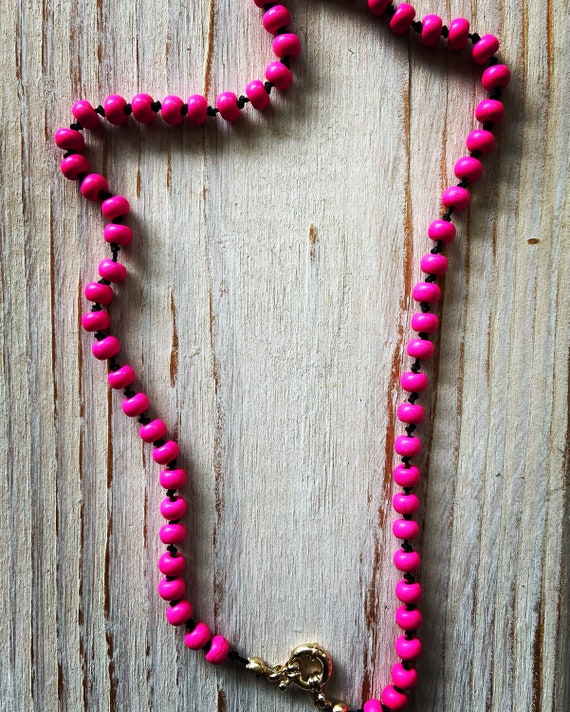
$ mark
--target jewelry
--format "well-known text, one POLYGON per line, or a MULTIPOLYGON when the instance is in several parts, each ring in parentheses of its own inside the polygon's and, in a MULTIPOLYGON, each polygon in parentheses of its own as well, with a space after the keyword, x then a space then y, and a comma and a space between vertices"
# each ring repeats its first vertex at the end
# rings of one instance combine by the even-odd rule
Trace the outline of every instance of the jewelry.
MULTIPOLYGON (((185 627, 184 643, 191 649, 206 649, 206 660, 217 665, 230 658, 285 690, 292 684, 310 693, 317 708, 331 712, 350 712, 348 704, 328 701, 323 689, 332 672, 331 656, 316 643, 297 645, 284 665, 269 666, 259 658, 245 658, 235 651, 223 635, 213 634, 205 622, 195 622, 184 579, 185 558, 179 550, 187 533, 182 521, 188 507, 180 492, 184 487, 187 473, 177 464, 179 445, 167 436, 168 428, 162 419, 148 417, 150 405, 146 394, 133 390, 136 377, 131 366, 117 361, 121 343, 109 333, 110 317, 107 308, 115 296, 111 285, 121 283, 126 277, 126 267, 117 261, 120 250, 132 243, 132 230, 124 221, 131 208, 126 198, 110 193, 106 178, 89 170, 82 131, 97 129, 102 116, 113 125, 124 125, 133 118, 143 124, 151 124, 158 113, 168 125, 201 124, 218 115, 229 123, 238 120, 247 103, 260 112, 269 106, 272 89, 287 90, 292 82, 291 61, 302 51, 298 36, 288 30, 291 17, 284 5, 254 0, 255 5, 263 11, 263 26, 273 37, 273 49, 278 59, 270 63, 265 72, 266 82, 255 80, 246 85, 245 96, 223 91, 212 107, 202 95, 192 95, 186 103, 178 96, 168 96, 160 103, 147 94, 137 94, 129 104, 119 95, 111 95, 96 109, 87 101, 76 101, 71 110, 76 120, 70 127, 57 130, 54 142, 66 152, 60 166, 65 178, 78 181, 83 197, 100 204, 105 219, 104 236, 112 255, 99 263, 99 280, 85 285, 85 297, 92 303, 91 310, 82 316, 82 327, 96 336, 91 348, 96 359, 109 361, 108 382, 112 389, 123 391, 122 409, 127 416, 138 419, 140 439, 152 445, 153 460, 164 467, 159 480, 167 492, 159 507, 167 523, 160 529, 160 541, 167 546, 157 565, 164 576, 158 585, 158 594, 169 603, 165 616, 172 625, 185 627)), ((480 158, 491 151, 494 145, 493 126, 504 118, 500 92, 510 81, 510 70, 495 57, 499 44, 495 36, 469 33, 469 22, 461 17, 444 26, 440 17, 431 14, 416 22, 414 8, 406 2, 394 7, 390 0, 367 0, 373 16, 385 16, 393 33, 405 35, 411 28, 426 46, 437 46, 443 37, 450 50, 461 50, 471 42, 471 57, 477 65, 487 65, 482 74, 482 85, 491 95, 478 103, 474 114, 481 127, 470 132, 465 143, 470 154, 458 159, 453 170, 460 183, 447 188, 440 199, 446 211, 427 228, 434 247, 420 259, 425 278, 414 286, 412 295, 421 310, 411 316, 411 329, 417 334, 407 343, 406 352, 413 360, 409 370, 402 373, 399 381, 408 398, 398 407, 397 417, 404 425, 405 434, 397 436, 394 448, 402 460, 394 469, 394 482, 403 489, 393 497, 393 507, 399 517, 393 524, 393 533, 402 543, 394 555, 395 568, 403 574, 394 591, 400 604, 394 617, 402 632, 394 646, 399 660, 391 669, 392 681, 382 691, 379 699, 366 700, 359 712, 386 712, 404 709, 417 682, 415 663, 423 649, 416 632, 423 621, 418 606, 422 589, 415 575, 420 565, 420 554, 410 545, 419 534, 419 524, 413 517, 419 507, 419 499, 412 491, 419 483, 420 471, 413 461, 421 452, 422 444, 415 431, 424 418, 424 407, 416 402, 428 386, 428 379, 421 369, 423 361, 432 357, 435 345, 428 338, 439 329, 439 318, 432 310, 442 294, 436 280, 449 269, 442 248, 454 239, 457 231, 451 220, 453 213, 464 210, 470 202, 469 185, 480 178, 483 168, 480 158)))

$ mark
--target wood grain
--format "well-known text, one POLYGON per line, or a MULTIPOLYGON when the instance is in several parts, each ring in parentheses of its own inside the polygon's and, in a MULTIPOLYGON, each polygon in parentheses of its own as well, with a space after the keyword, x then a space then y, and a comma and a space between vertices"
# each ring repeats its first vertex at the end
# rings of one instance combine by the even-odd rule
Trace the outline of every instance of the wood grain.
MULTIPOLYGON (((130 273, 112 308, 113 329, 158 414, 179 439, 188 471, 188 585, 196 614, 230 638, 241 652, 279 662, 300 642, 317 640, 334 654, 335 670, 329 693, 355 707, 386 684, 394 655, 391 477, 395 416, 419 257, 429 248, 424 229, 440 211, 437 197, 450 180, 482 92, 469 60, 390 33, 384 20, 371 20, 364 2, 291 0, 290 7, 305 50, 294 66, 295 85, 261 117, 249 109, 234 127, 215 119, 205 129, 107 125, 88 137, 88 158, 131 203, 135 241, 122 255, 130 273)), ((270 43, 252 2, 157 0, 120 2, 2 0, 0 65, 1 259, 3 348, 0 369, 3 545, 0 554, 5 581, 0 599, 0 709, 9 712, 65 710, 278 711, 308 709, 309 700, 249 679, 237 666, 209 667, 164 620, 164 606, 156 594, 160 490, 157 468, 106 384, 106 367, 90 357, 91 338, 79 329, 84 286, 105 254, 101 216, 59 172, 53 131, 71 121, 70 106, 79 97, 98 103, 109 93, 189 94, 243 88, 271 59, 270 43)), ((457 218, 459 238, 447 249, 451 269, 443 281, 442 329, 430 374, 421 495, 424 654, 413 709, 442 712, 565 712, 570 706, 568 441, 569 321, 568 177, 569 97, 568 9, 565 1, 455 0, 446 3, 417 0, 418 15, 469 16, 476 31, 498 33, 514 78, 505 96, 507 115, 467 212, 457 218)))

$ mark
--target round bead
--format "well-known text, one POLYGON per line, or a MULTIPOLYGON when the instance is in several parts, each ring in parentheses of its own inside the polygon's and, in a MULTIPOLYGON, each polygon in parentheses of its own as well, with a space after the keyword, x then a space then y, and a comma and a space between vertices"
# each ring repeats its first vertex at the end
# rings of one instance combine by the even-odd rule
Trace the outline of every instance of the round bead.
POLYGON ((262 21, 264 28, 271 34, 275 35, 282 29, 288 27, 291 21, 291 17, 289 12, 285 6, 281 5, 275 5, 264 13, 262 21))
POLYGON ((390 29, 396 34, 403 34, 408 31, 415 16, 415 10, 412 5, 405 3, 401 3, 396 9, 389 23, 390 29))
POLYGON ((454 172, 457 178, 461 179, 466 178, 470 182, 474 182, 480 179, 483 171, 482 163, 478 159, 468 156, 464 156, 455 163, 454 172))
POLYGON ((468 190, 459 186, 451 186, 446 189, 442 195, 441 202, 447 208, 454 207, 458 211, 462 211, 469 205, 470 199, 470 195, 468 190))
POLYGON ((503 64, 497 64, 489 67, 483 72, 482 79, 482 85, 485 90, 490 91, 496 88, 504 88, 509 84, 511 76, 509 68, 503 64))
POLYGON ((74 116, 81 125, 87 129, 91 130, 97 128, 100 122, 100 117, 89 102, 84 100, 81 100, 74 103, 72 107, 72 112, 74 116))
POLYGON ((186 536, 186 528, 183 524, 177 523, 170 523, 162 526, 159 531, 159 535, 161 542, 167 545, 175 544, 179 544, 183 542, 186 536))
POLYGON ((409 700, 405 694, 396 690, 392 685, 388 685, 382 690, 381 697, 381 702, 390 710, 398 711, 406 708, 409 700))
POLYGON ((393 475, 394 480, 399 486, 409 488, 415 487, 419 484, 421 476, 420 470, 417 466, 413 465, 407 467, 403 464, 400 464, 395 467, 393 475))
POLYGON ((409 356, 423 360, 431 358, 435 350, 434 343, 426 339, 415 338, 409 341, 406 347, 406 351, 409 356))
POLYGON ((84 293, 86 298, 90 301, 101 304, 106 305, 110 304, 112 302, 114 295, 112 288, 108 285, 101 284, 98 282, 90 282, 85 286, 84 293))
POLYGON ((184 624, 192 617, 192 605, 188 600, 182 599, 175 604, 167 608, 166 612, 166 616, 169 623, 174 626, 179 626, 184 624))
POLYGON ((499 41, 494 35, 488 34, 480 38, 480 40, 472 47, 472 60, 478 64, 484 64, 499 50, 499 41))
POLYGON ((448 39, 448 47, 453 50, 459 50, 464 48, 467 43, 469 32, 469 28, 470 26, 469 21, 464 18, 456 18, 449 24, 448 39))
POLYGON ((290 69, 286 67, 281 61, 276 61, 271 63, 267 66, 265 75, 268 81, 272 82, 279 90, 286 91, 291 86, 293 79, 293 75, 290 69))
POLYGON ((486 99, 479 102, 475 110, 475 115, 478 121, 482 123, 487 122, 500 123, 504 117, 504 106, 502 102, 492 99, 486 99))
POLYGON ((201 95, 194 94, 189 97, 187 104, 188 106, 187 117, 190 122, 197 125, 201 125, 206 122, 208 115, 208 103, 205 97, 201 95))
POLYGON ((184 556, 178 553, 174 557, 170 552, 166 551, 160 558, 158 563, 158 567, 161 573, 165 575, 165 576, 174 577, 180 576, 183 572, 185 568, 186 560, 184 556))
POLYGON ((124 413, 129 417, 138 417, 149 408, 149 400, 145 393, 139 392, 134 395, 134 396, 124 399, 121 405, 124 413))
POLYGON ((210 663, 216 665, 222 664, 225 661, 230 650, 230 645, 228 641, 225 637, 219 635, 215 635, 211 642, 210 648, 204 658, 210 663))
POLYGON ((401 374, 400 381, 402 388, 407 391, 420 393, 426 390, 428 386, 428 379, 426 373, 416 373, 409 371, 401 374))
MULTIPOLYGON (((364 703, 363 708, 363 712, 382 712, 381 704, 380 700, 375 699, 371 699, 364 703)), ((372 1, 374 0, 369 0, 369 5, 372 1)))
POLYGON ((438 302, 441 296, 441 290, 439 286, 432 282, 420 282, 415 284, 412 291, 412 295, 414 300, 420 303, 424 302, 430 304, 438 302))
POLYGON ((181 112, 184 102, 179 96, 168 95, 161 103, 161 114, 164 121, 171 125, 179 125, 183 122, 184 118, 181 112))
POLYGON ((423 313, 416 313, 412 316, 411 325, 413 330, 419 333, 434 333, 439 328, 439 319, 437 315, 432 313, 423 313))
POLYGON ((260 80, 255 80, 248 83, 246 87, 246 94, 255 110, 263 110, 269 106, 270 102, 270 98, 266 91, 265 86, 260 80))
POLYGON ((180 600, 184 595, 186 591, 186 585, 183 578, 164 578, 159 581, 158 586, 158 594, 163 600, 170 601, 180 600))
POLYGON ((81 184, 81 192, 84 197, 89 200, 95 202, 100 200, 99 192, 108 192, 108 182, 102 175, 95 173, 91 173, 84 178, 81 184))
POLYGON ((484 129, 476 129, 469 133, 466 140, 466 144, 469 151, 480 151, 483 155, 491 152, 494 146, 495 140, 493 133, 484 129))
POLYGON ((187 478, 186 471, 180 468, 176 468, 172 469, 166 469, 161 472, 159 478, 160 486, 167 490, 174 489, 180 489, 185 486, 187 478))
POLYGON ((116 390, 120 390, 132 385, 136 378, 134 370, 130 365, 125 365, 114 371, 110 371, 107 378, 110 387, 116 390))
POLYGON ((187 510, 187 503, 183 497, 178 496, 172 499, 169 496, 163 499, 160 505, 160 511, 162 516, 169 521, 173 521, 181 519, 185 514, 187 510))
POLYGON ((267 2, 266 0, 253 0, 254 2, 254 3, 258 8, 263 9, 267 2))
POLYGON ((395 590, 396 596, 402 603, 410 605, 416 605, 421 598, 422 592, 421 586, 418 582, 408 583, 404 578, 396 584, 395 590))
POLYGON ((189 649, 196 650, 200 650, 207 644, 211 637, 211 632, 208 626, 205 623, 201 622, 195 626, 193 630, 186 633, 184 639, 184 643, 189 649))
POLYGON ((301 43, 299 37, 293 33, 284 33, 276 36, 272 43, 272 49, 276 56, 280 58, 289 57, 297 57, 301 51, 301 43))
POLYGON ((452 242, 456 236, 456 230, 455 226, 452 222, 441 219, 437 219, 432 222, 428 228, 428 234, 429 238, 435 241, 440 241, 445 244, 452 242))
POLYGON ((95 311, 88 312, 82 315, 82 326, 84 330, 90 332, 103 331, 109 328, 110 324, 110 318, 109 313, 103 310, 95 311))
POLYGON ((104 238, 106 242, 116 244, 122 247, 128 246, 131 242, 133 237, 131 228, 125 225, 110 223, 104 227, 104 238))
POLYGON ((420 626, 422 622, 422 615, 418 608, 408 609, 406 605, 401 605, 396 611, 396 623, 401 629, 406 631, 417 630, 420 626))
POLYGON ((420 502, 418 496, 413 493, 406 494, 405 492, 396 492, 392 502, 394 510, 398 513, 404 515, 413 514, 419 510, 420 502))
POLYGON ((394 445, 394 448, 397 454, 403 457, 412 457, 416 456, 421 452, 422 446, 420 438, 416 437, 410 437, 405 435, 401 435, 396 438, 394 445))
POLYGON ((425 417, 425 410, 421 405, 404 402, 398 406, 397 416, 400 421, 406 423, 418 424, 422 423, 425 417))
POLYGON ((139 93, 133 97, 132 102, 131 100, 132 113, 135 119, 139 122, 145 124, 149 124, 153 122, 156 115, 151 106, 154 100, 149 94, 139 93))
POLYGON ((419 570, 421 563, 421 559, 419 553, 416 551, 407 552, 402 549, 398 549, 394 555, 394 564, 396 569, 403 572, 413 572, 419 570))
POLYGON ((422 650, 422 646, 421 641, 417 638, 408 639, 405 635, 402 635, 397 638, 395 645, 396 654, 403 660, 408 661, 413 661, 420 657, 422 650))
POLYGON ((112 220, 127 215, 130 210, 130 205, 127 199, 120 195, 116 195, 102 201, 101 210, 105 218, 112 220))
POLYGON ((238 99, 234 92, 224 92, 218 95, 216 103, 221 116, 229 122, 234 122, 240 117, 241 111, 238 105, 238 99))
POLYGON ((424 45, 429 46, 436 46, 438 43, 441 36, 443 22, 440 16, 434 15, 426 15, 423 19, 422 23, 421 40, 424 45))
POLYGON ((106 98, 104 102, 105 117, 111 124, 118 125, 124 125, 128 120, 128 116, 125 112, 125 108, 127 104, 126 100, 122 97, 118 95, 111 95, 106 98))
POLYGON ((152 454, 154 461, 158 464, 165 465, 175 460, 179 455, 179 447, 177 443, 171 440, 159 447, 155 447, 152 454))
POLYGON ((392 0, 368 0, 368 6, 371 13, 377 16, 382 16, 384 13, 387 7, 391 4, 392 0))
POLYGON ((109 259, 104 259, 99 263, 98 272, 101 277, 109 281, 116 283, 122 283, 126 277, 126 269, 124 265, 109 259))
POLYGON ((92 345, 92 354, 99 360, 104 360, 114 357, 120 350, 120 344, 117 338, 113 336, 108 336, 104 338, 96 341, 92 345))
POLYGON ((64 158, 63 158, 60 164, 60 168, 63 175, 68 179, 75 180, 89 171, 89 164, 85 156, 78 154, 73 154, 64 158))
POLYGON ((69 128, 58 128, 55 134, 55 142, 58 147, 65 150, 71 150, 77 152, 83 151, 85 144, 84 138, 80 131, 69 128))
POLYGON ((448 258, 441 254, 426 253, 421 259, 420 266, 423 272, 427 273, 427 274, 442 275, 446 273, 448 269, 448 258))
POLYGON ((416 668, 406 668, 400 663, 396 663, 391 670, 391 675, 393 683, 398 688, 406 690, 410 690, 416 687, 418 679, 416 668))
POLYGON ((397 519, 393 522, 392 531, 396 538, 404 540, 414 540, 419 534, 419 526, 417 521, 405 519, 397 519))
POLYGON ((167 427, 163 420, 155 419, 139 428, 139 435, 144 442, 151 443, 161 439, 167 434, 167 427))

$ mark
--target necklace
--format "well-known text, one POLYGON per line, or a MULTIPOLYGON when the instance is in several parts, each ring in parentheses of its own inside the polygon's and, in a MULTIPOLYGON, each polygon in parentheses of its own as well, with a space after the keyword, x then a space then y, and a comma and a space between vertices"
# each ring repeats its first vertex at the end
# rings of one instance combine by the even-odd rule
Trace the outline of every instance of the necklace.
MULTIPOLYGON (((168 96, 160 103, 147 94, 137 94, 130 103, 118 95, 112 95, 96 108, 83 99, 72 106, 75 123, 56 131, 55 143, 66 152, 60 166, 64 177, 78 182, 84 198, 100 204, 103 216, 109 221, 104 228, 104 239, 109 245, 112 256, 99 262, 99 280, 85 285, 85 297, 93 306, 82 318, 83 329, 94 334, 93 356, 109 363, 108 383, 112 389, 123 392, 122 410, 127 416, 138 419, 140 439, 152 446, 152 459, 161 466, 160 485, 167 491, 159 510, 166 521, 158 535, 166 548, 157 565, 164 578, 159 582, 158 593, 168 604, 166 615, 169 624, 185 628, 184 643, 192 650, 204 649, 206 660, 216 666, 229 659, 286 690, 291 684, 309 693, 317 708, 331 712, 350 712, 351 708, 343 702, 330 702, 323 689, 332 672, 331 656, 316 642, 296 646, 284 665, 270 666, 258 657, 242 657, 222 634, 213 634, 208 624, 194 620, 192 606, 186 597, 185 558, 180 550, 187 534, 183 521, 188 505, 181 493, 186 481, 186 471, 176 463, 180 452, 176 440, 168 438, 168 427, 162 419, 149 417, 150 403, 146 393, 133 389, 137 377, 131 365, 119 363, 120 342, 110 331, 109 307, 114 297, 112 286, 126 279, 126 267, 117 260, 121 249, 130 245, 134 233, 125 221, 131 209, 125 196, 111 194, 106 178, 90 171, 82 130, 96 130, 103 117, 111 124, 123 125, 134 119, 143 124, 151 124, 159 113, 168 125, 203 124, 217 116, 231 123, 238 120, 247 103, 260 112, 269 106, 273 89, 286 91, 294 80, 290 62, 302 51, 298 36, 289 30, 291 17, 284 5, 253 0, 263 13, 263 26, 273 37, 273 50, 278 59, 267 66, 264 81, 255 80, 246 85, 245 96, 223 91, 212 107, 204 96, 192 95, 186 103, 178 96, 168 96)), ((483 67, 482 84, 490 96, 478 103, 474 115, 481 126, 470 132, 466 141, 469 154, 458 159, 453 170, 460 183, 448 187, 440 198, 446 212, 428 226, 428 235, 434 246, 420 259, 424 279, 415 285, 411 294, 420 309, 410 317, 413 336, 405 348, 413 363, 399 378, 406 397, 396 411, 405 433, 396 437, 394 447, 400 460, 392 476, 401 490, 394 495, 393 507, 398 516, 391 528, 401 545, 394 555, 395 568, 403 575, 395 590, 399 605, 394 616, 402 633, 394 643, 398 660, 391 669, 392 681, 381 692, 379 699, 367 699, 356 712, 386 712, 404 709, 417 682, 416 662, 423 648, 417 634, 423 618, 418 607, 422 591, 416 576, 421 557, 411 544, 419 536, 419 524, 413 517, 421 504, 413 491, 420 481, 420 472, 414 461, 421 453, 422 443, 415 431, 426 415, 418 401, 429 385, 421 364, 432 357, 435 348, 430 338, 439 328, 439 318, 433 310, 442 295, 436 280, 447 272, 448 262, 442 250, 457 234, 451 216, 467 207, 471 198, 467 187, 481 177, 483 168, 480 158, 492 150, 494 143, 493 126, 504 118, 500 92, 510 81, 510 70, 495 57, 499 44, 495 36, 470 33, 469 22, 461 17, 444 26, 441 18, 431 14, 416 22, 414 8, 406 2, 394 7, 390 0, 368 0, 368 7, 374 16, 385 16, 393 33, 404 35, 412 29, 426 46, 437 46, 444 38, 450 50, 461 50, 470 44, 472 60, 483 67)))

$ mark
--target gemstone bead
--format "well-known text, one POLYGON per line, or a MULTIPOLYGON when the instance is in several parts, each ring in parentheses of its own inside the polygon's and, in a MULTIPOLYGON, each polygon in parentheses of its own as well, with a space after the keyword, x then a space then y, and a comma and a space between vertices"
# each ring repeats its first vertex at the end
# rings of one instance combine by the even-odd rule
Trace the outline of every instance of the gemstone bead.
POLYGON ((170 601, 180 600, 184 595, 186 591, 186 585, 184 579, 180 577, 174 578, 167 577, 159 581, 158 588, 158 594, 163 600, 170 601))
POLYGON ((183 488, 185 486, 187 479, 186 471, 180 468, 175 468, 173 469, 165 469, 160 473, 159 480, 161 487, 167 490, 174 489, 174 490, 183 488))
POLYGON ((453 50, 459 50, 464 48, 468 40, 470 22, 464 18, 456 18, 450 23, 448 33, 448 47, 453 50))
POLYGON ((433 356, 435 349, 434 343, 426 339, 415 338, 410 340, 407 344, 406 349, 407 354, 413 358, 417 358, 423 360, 431 358, 433 356))
POLYGON ((139 428, 139 435, 144 442, 151 443, 161 439, 167 434, 167 427, 163 420, 155 419, 139 428))
POLYGON ((407 391, 420 393, 426 390, 428 386, 428 379, 426 373, 415 373, 411 371, 401 373, 400 381, 402 388, 407 391))
POLYGON ((161 103, 161 116, 166 123, 170 125, 178 125, 182 124, 184 117, 181 112, 184 102, 179 96, 168 95, 161 103))
POLYGON ((216 104, 221 116, 229 122, 233 122, 240 118, 241 111, 238 105, 238 99, 234 92, 224 92, 218 95, 216 104))
POLYGON ((131 100, 132 113, 135 119, 142 124, 149 124, 154 121, 156 114, 151 107, 154 101, 152 97, 148 94, 140 93, 133 97, 132 102, 131 100))
POLYGON ((439 286, 432 282, 420 282, 415 284, 412 291, 412 296, 414 300, 420 303, 424 302, 431 304, 438 302, 441 296, 441 290, 439 286))
POLYGON ((450 186, 443 192, 441 200, 442 204, 447 208, 454 207, 458 211, 462 211, 469 205, 470 199, 470 194, 468 190, 459 186, 450 186))
POLYGON ((470 182, 474 182, 480 179, 483 171, 482 163, 477 159, 469 156, 465 156, 457 160, 454 167, 454 172, 457 178, 461 179, 465 178, 470 182))
POLYGON ((84 291, 85 297, 92 302, 107 305, 112 302, 114 295, 112 288, 108 285, 102 284, 98 282, 90 282, 85 286, 84 291))
POLYGON ((443 23, 441 17, 434 15, 426 15, 423 19, 422 23, 421 40, 424 45, 429 46, 436 46, 439 42, 441 35, 443 23))
POLYGON ((186 534, 186 528, 183 524, 177 523, 170 523, 164 525, 160 528, 159 535, 161 542, 166 545, 179 544, 185 540, 186 534))
POLYGON ((265 75, 268 81, 274 84, 280 91, 286 91, 291 86, 293 79, 293 75, 290 69, 282 63, 278 61, 276 61, 269 64, 266 69, 265 75))
POLYGON ((410 605, 417 605, 422 595, 422 590, 421 586, 418 582, 408 583, 404 578, 396 584, 395 592, 397 597, 402 603, 410 605))
POLYGON ((397 416, 400 421, 405 423, 418 424, 422 423, 425 417, 425 411, 423 406, 404 402, 398 406, 397 416))
POLYGON ((396 711, 403 710, 407 707, 408 699, 405 694, 396 690, 392 685, 388 685, 382 690, 381 697, 381 702, 390 710, 396 711))
POLYGON ((180 576, 183 572, 185 568, 186 560, 184 556, 178 553, 174 557, 170 552, 166 551, 160 558, 158 562, 158 567, 161 573, 165 575, 165 576, 174 577, 180 576))
POLYGON ((412 5, 405 3, 401 3, 396 9, 389 23, 390 29, 396 34, 403 34, 408 31, 415 16, 415 10, 412 5))
POLYGON ((207 644, 211 637, 211 632, 208 626, 204 622, 199 622, 194 628, 194 629, 186 633, 184 640, 185 644, 189 649, 196 650, 200 650, 207 644))
POLYGON ((149 400, 145 393, 139 392, 132 396, 124 399, 121 405, 124 413, 129 417, 138 417, 149 408, 149 400))
POLYGON ((165 465, 175 460, 179 455, 179 447, 176 442, 171 440, 162 445, 154 448, 152 455, 155 462, 162 465, 165 465))
POLYGON ((421 259, 420 265, 423 272, 427 274, 442 275, 446 273, 448 269, 448 258, 441 254, 437 254, 429 253, 424 255, 421 259))
POLYGON ((480 38, 480 40, 472 47, 472 60, 478 64, 484 64, 499 50, 499 41, 494 35, 488 34, 480 38))
POLYGON ((192 617, 192 605, 188 600, 182 599, 175 604, 167 608, 166 612, 166 616, 169 623, 174 626, 179 626, 184 624, 192 617))
POLYGON ((394 448, 397 454, 404 457, 412 457, 416 456, 421 452, 422 444, 420 438, 416 437, 410 437, 405 435, 401 435, 396 438, 394 445, 394 448))
POLYGON ((416 494, 412 493, 407 494, 403 492, 395 492, 392 502, 393 507, 396 512, 403 515, 409 515, 413 514, 419 510, 420 504, 419 498, 416 494))
POLYGON ((419 468, 414 465, 407 467, 403 464, 400 464, 395 467, 393 475, 394 480, 399 486, 409 488, 415 487, 420 483, 421 475, 419 468))
POLYGON ((115 283, 122 283, 126 277, 126 267, 120 263, 110 259, 104 259, 99 263, 98 270, 99 274, 102 278, 115 283))
POLYGON ((396 569, 402 572, 413 572, 419 570, 421 563, 421 559, 419 553, 416 551, 407 552, 402 549, 398 549, 394 555, 394 564, 396 569))
POLYGON ((437 219, 432 222, 428 228, 428 234, 429 238, 435 241, 440 241, 445 244, 447 244, 454 240, 456 236, 456 227, 452 222, 441 219, 437 219))
POLYGON ((90 201, 96 202, 100 200, 100 192, 108 192, 108 188, 109 188, 107 180, 101 174, 94 173, 86 175, 82 182, 80 190, 83 196, 90 201))
POLYGON ((406 631, 411 630, 417 630, 420 626, 422 622, 422 613, 417 609, 408 609, 405 604, 396 609, 396 623, 401 629, 406 631))
POLYGON ((106 98, 104 102, 105 117, 111 124, 120 125, 124 125, 128 120, 128 115, 124 112, 127 105, 126 99, 118 95, 111 95, 106 98))
POLYGON ((421 641, 416 637, 412 638, 408 638, 404 635, 402 635, 397 638, 395 645, 396 654, 403 660, 410 661, 414 661, 421 655, 422 649, 421 641))
POLYGON ((84 138, 80 131, 69 128, 59 128, 55 134, 55 142, 58 147, 65 150, 71 150, 76 152, 80 152, 84 150, 85 144, 84 138))
POLYGON ((480 151, 482 154, 486 154, 493 150, 495 139, 493 133, 484 129, 476 129, 469 133, 466 140, 466 145, 469 151, 480 151))
POLYGON ((173 521, 181 519, 185 514, 187 510, 187 503, 183 497, 178 496, 171 499, 167 497, 163 499, 160 505, 160 511, 162 516, 169 521, 173 521))
POLYGON ((434 333, 439 327, 439 319, 437 315, 432 313, 422 313, 420 312, 413 315, 411 321, 411 326, 413 330, 419 333, 434 333))
POLYGON ((264 13, 262 21, 264 28, 271 34, 276 35, 280 30, 289 26, 291 22, 291 17, 289 12, 285 6, 281 5, 275 5, 264 13))
POLYGON ((278 58, 291 57, 297 57, 301 51, 301 43, 299 37, 293 33, 282 33, 275 37, 272 43, 272 47, 273 51, 278 58))
POLYGON ((391 675, 393 683, 396 687, 405 690, 410 690, 416 687, 418 679, 418 675, 416 669, 411 667, 409 668, 403 666, 402 663, 398 663, 391 668, 391 675))
POLYGON ((504 117, 504 106, 502 102, 492 99, 486 99, 480 102, 479 102, 475 110, 475 115, 478 121, 482 123, 490 121, 494 123, 498 123, 502 121, 504 117))
POLYGON ((116 195, 102 201, 101 206, 101 210, 105 218, 109 220, 113 220, 119 217, 122 217, 128 214, 130 210, 130 205, 127 199, 120 195, 116 195))
POLYGON ((63 175, 70 180, 75 180, 89 171, 89 164, 85 156, 78 154, 73 154, 63 158, 60 164, 60 168, 63 175))
POLYGON ((81 125, 87 129, 92 130, 98 127, 100 123, 100 117, 89 102, 84 100, 80 100, 75 102, 72 107, 72 112, 74 116, 81 125))
POLYGON ((82 315, 82 326, 85 331, 90 332, 103 331, 109 328, 110 324, 110 318, 109 313, 103 310, 95 311, 88 312, 82 315))
POLYGON ((225 637, 216 634, 211 641, 210 648, 204 658, 210 663, 216 665, 222 664, 225 661, 230 650, 230 645, 228 641, 225 637))
POLYGON ((489 67, 484 71, 481 80, 483 88, 488 91, 491 91, 496 88, 504 88, 509 84, 511 76, 509 68, 503 64, 497 64, 489 67))
POLYGON ((121 390, 131 385, 135 380, 136 376, 133 368, 129 365, 125 365, 114 371, 110 371, 107 377, 110 387, 115 390, 121 390))
POLYGON ((255 80, 248 83, 246 87, 246 94, 254 108, 261 111, 268 107, 270 103, 270 98, 265 88, 265 85, 259 80, 255 80))
POLYGON ((133 235, 132 230, 129 226, 120 224, 110 223, 104 227, 104 240, 109 243, 113 243, 125 248, 131 243, 133 235))
POLYGON ((419 526, 417 521, 405 519, 397 519, 393 522, 392 531, 395 537, 404 540, 414 540, 419 534, 419 526))
POLYGON ((116 355, 120 350, 120 344, 117 338, 113 336, 108 336, 104 338, 96 341, 92 345, 92 352, 95 358, 99 360, 106 360, 116 355))

